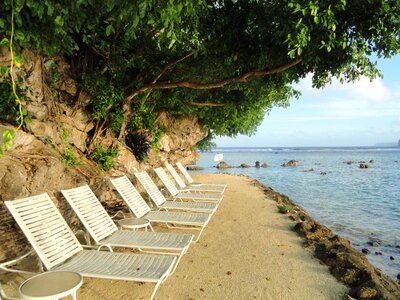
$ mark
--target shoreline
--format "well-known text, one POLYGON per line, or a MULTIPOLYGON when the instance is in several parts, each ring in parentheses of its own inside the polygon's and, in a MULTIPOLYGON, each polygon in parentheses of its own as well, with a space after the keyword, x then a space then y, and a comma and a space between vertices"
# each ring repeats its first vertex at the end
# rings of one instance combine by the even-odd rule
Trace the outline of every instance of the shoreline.
POLYGON ((329 267, 331 274, 341 282, 350 288, 347 296, 357 299, 400 299, 400 284, 371 264, 365 256, 351 246, 350 241, 339 236, 327 227, 311 218, 306 211, 287 196, 276 191, 262 183, 258 180, 244 175, 240 175, 251 179, 264 190, 265 195, 273 200, 279 205, 288 205, 295 209, 285 214, 296 224, 292 230, 304 239, 305 246, 310 248, 313 252, 314 256, 329 267))

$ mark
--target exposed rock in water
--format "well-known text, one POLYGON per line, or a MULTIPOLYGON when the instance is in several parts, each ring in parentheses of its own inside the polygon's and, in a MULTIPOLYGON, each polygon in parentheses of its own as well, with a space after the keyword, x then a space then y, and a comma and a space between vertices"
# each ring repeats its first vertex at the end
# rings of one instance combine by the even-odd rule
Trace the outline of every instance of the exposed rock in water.
POLYGON ((375 164, 375 160, 370 160, 369 163, 373 164, 374 162, 375 164))
POLYGON ((195 171, 200 170, 204 170, 204 168, 200 166, 190 165, 189 165, 185 167, 187 168, 185 169, 190 170, 197 170, 195 171))
POLYGON ((296 160, 292 160, 288 161, 288 162, 281 165, 283 167, 292 167, 299 166, 300 164, 300 162, 296 160))
POLYGON ((366 163, 360 163, 359 168, 364 169, 370 168, 370 166, 366 163))
POLYGON ((322 171, 321 173, 320 171, 320 175, 325 176, 323 175, 327 175, 327 172, 322 171))
POLYGON ((362 251, 362 253, 366 254, 370 254, 370 250, 366 248, 363 248, 362 251))
POLYGON ((266 168, 270 166, 268 164, 264 162, 265 163, 261 164, 261 166, 262 168, 266 168))
POLYGON ((250 168, 251 166, 247 164, 243 163, 239 166, 242 168, 250 168))
POLYGON ((315 170, 312 168, 306 170, 302 170, 302 172, 312 172, 315 170))
POLYGON ((258 161, 255 162, 255 167, 258 168, 260 168, 260 162, 258 161))
POLYGON ((222 161, 218 163, 216 167, 216 168, 220 169, 224 169, 231 168, 231 166, 225 162, 223 161, 222 161))
POLYGON ((353 164, 356 162, 354 161, 350 160, 352 161, 347 161, 343 162, 349 165, 353 164))

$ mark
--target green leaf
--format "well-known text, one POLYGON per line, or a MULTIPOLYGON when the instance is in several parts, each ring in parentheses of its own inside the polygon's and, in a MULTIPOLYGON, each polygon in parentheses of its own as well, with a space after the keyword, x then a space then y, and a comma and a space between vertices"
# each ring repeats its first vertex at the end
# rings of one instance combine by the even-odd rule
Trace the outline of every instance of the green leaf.
POLYGON ((3 38, 0 42, 0 47, 7 48, 9 47, 9 40, 7 38, 3 38))
POLYGON ((106 36, 110 36, 112 34, 110 33, 115 33, 115 30, 112 24, 111 24, 107 26, 106 29, 106 36))
POLYGON ((9 68, 5 66, 1 66, 3 67, 0 67, 0 76, 3 77, 7 76, 9 72, 9 68))
POLYGON ((54 21, 56 25, 57 24, 58 26, 62 26, 64 25, 64 21, 60 15, 56 17, 54 21))

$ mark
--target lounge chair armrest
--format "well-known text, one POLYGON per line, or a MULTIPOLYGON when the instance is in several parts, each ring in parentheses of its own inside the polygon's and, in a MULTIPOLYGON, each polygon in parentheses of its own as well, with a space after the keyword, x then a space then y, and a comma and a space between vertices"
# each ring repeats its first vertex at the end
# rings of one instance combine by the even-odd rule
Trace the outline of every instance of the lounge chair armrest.
POLYGON ((22 270, 11 268, 9 266, 15 265, 15 264, 32 254, 34 251, 32 248, 31 250, 23 255, 12 260, 7 261, 0 263, 0 269, 10 272, 22 273, 31 274, 36 274, 33 272, 22 270))

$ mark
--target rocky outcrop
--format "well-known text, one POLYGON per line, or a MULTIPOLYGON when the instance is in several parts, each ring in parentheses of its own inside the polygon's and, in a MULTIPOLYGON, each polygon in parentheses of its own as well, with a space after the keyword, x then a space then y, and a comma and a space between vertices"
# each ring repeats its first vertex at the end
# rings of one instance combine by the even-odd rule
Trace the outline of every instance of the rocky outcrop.
POLYGON ((364 169, 370 168, 370 166, 366 163, 360 163, 359 168, 364 169))
MULTIPOLYGON (((119 142, 111 132, 106 131, 96 138, 96 142, 106 147, 117 146, 119 150, 114 166, 109 172, 102 171, 87 156, 94 129, 96 125, 88 112, 87 106, 90 102, 89 96, 79 90, 77 82, 71 76, 69 64, 62 59, 56 58, 46 59, 31 51, 24 50, 22 56, 26 58, 22 60, 22 67, 14 70, 18 78, 25 78, 22 88, 26 87, 29 102, 23 103, 31 120, 24 130, 19 130, 14 140, 14 147, 0 159, 0 262, 20 255, 28 246, 23 235, 6 209, 3 202, 5 201, 46 192, 50 195, 72 227, 76 229, 78 222, 60 196, 59 190, 78 186, 86 183, 90 185, 109 211, 121 205, 121 201, 116 198, 109 186, 109 176, 132 175, 135 171, 161 165, 166 161, 174 162, 178 160, 185 164, 194 163, 198 158, 195 148, 196 143, 206 137, 207 131, 202 129, 197 118, 189 116, 180 118, 165 112, 158 113, 157 124, 166 130, 159 143, 159 150, 150 150, 147 162, 142 164, 137 161, 131 150, 125 145, 119 142), (76 160, 76 166, 67 166, 64 159, 68 151, 73 152, 76 160)), ((7 62, 10 58, 8 52, 0 49, 0 62, 7 62)), ((11 126, 0 123, 0 135, 11 126)))
POLYGON ((300 165, 300 162, 296 160, 291 160, 287 162, 282 164, 281 166, 284 167, 295 167, 300 165))
POLYGON ((231 166, 225 162, 223 161, 222 161, 218 163, 216 167, 216 168, 220 169, 224 169, 231 168, 231 166))

